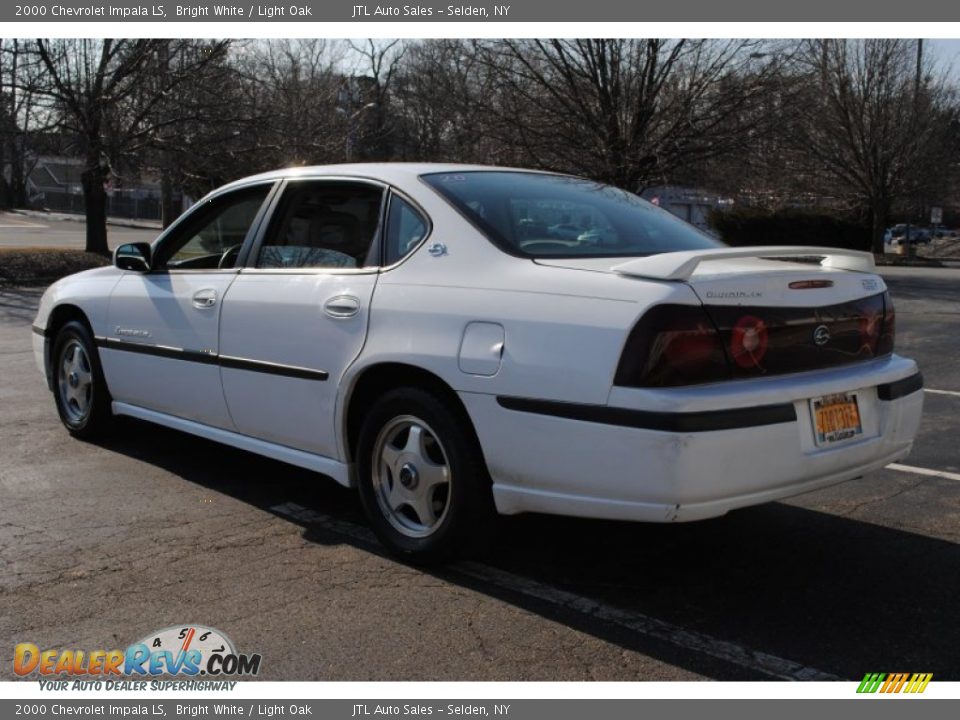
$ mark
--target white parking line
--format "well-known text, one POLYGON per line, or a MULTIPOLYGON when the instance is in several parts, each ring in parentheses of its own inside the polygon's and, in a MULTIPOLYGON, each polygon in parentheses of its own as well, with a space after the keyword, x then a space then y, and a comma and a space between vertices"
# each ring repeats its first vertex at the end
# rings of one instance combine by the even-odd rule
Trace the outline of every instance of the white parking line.
POLYGON ((936 390, 934 389, 924 388, 924 391, 928 393, 960 397, 960 392, 956 391, 936 390))
POLYGON ((886 468, 902 472, 926 476, 936 477, 960 482, 960 473, 955 473, 893 463, 886 466, 886 468))
POLYGON ((618 608, 520 576, 477 563, 460 563, 454 567, 465 574, 526 596, 535 598, 622 627, 640 635, 657 639, 678 647, 712 657, 753 671, 784 680, 799 681, 804 680, 835 681, 843 678, 771 654, 756 650, 694 631, 639 613, 618 608))
MULTIPOLYGON (((640 635, 654 639, 782 680, 836 681, 842 678, 796 662, 697 632, 639 613, 611 606, 594 599, 568 592, 534 580, 475 562, 461 562, 450 566, 452 570, 503 589, 615 625, 640 635)), ((362 527, 335 519, 294 503, 286 503, 269 508, 274 512, 302 522, 307 522, 370 544, 377 542, 372 532, 362 527)))
POLYGON ((0 228, 45 228, 49 226, 46 224, 25 219, 4 213, 0 213, 0 228))

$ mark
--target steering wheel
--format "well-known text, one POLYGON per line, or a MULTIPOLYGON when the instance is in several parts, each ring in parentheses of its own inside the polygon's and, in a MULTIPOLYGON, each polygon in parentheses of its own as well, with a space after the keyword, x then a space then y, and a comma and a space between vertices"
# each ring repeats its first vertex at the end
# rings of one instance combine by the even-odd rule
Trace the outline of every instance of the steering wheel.
POLYGON ((555 240, 534 240, 520 243, 520 248, 527 252, 533 252, 568 251, 579 244, 574 242, 555 240))
POLYGON ((238 244, 227 249, 221 256, 217 266, 220 269, 231 269, 234 265, 237 259, 242 245, 238 244))

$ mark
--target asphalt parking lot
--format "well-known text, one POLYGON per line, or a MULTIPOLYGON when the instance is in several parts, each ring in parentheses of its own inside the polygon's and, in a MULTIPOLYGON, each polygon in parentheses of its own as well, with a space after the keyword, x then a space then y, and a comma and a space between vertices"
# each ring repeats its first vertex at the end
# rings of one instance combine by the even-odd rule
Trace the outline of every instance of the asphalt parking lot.
MULTIPOLYGON (((20 213, 0 212, 0 248, 29 247, 64 248, 83 249, 85 243, 84 224, 76 217, 69 219, 60 215, 27 215, 20 213)), ((108 225, 108 240, 111 248, 123 243, 142 242, 151 242, 160 232, 159 228, 131 227, 120 225, 108 225)))
MULTIPOLYGON (((960 271, 903 268, 884 272, 898 308, 898 352, 918 359, 928 387, 923 427, 912 454, 896 468, 791 500, 735 512, 721 519, 685 525, 644 525, 529 516, 503 520, 496 546, 484 557, 429 571, 404 566, 383 555, 365 527, 354 495, 311 473, 158 427, 127 421, 111 441, 92 445, 69 438, 32 361, 30 325, 42 289, 0 289, 0 643, 9 659, 17 642, 33 642, 42 647, 121 648, 158 628, 197 622, 223 630, 242 652, 262 652, 264 679, 317 680, 502 680, 859 679, 867 672, 934 672, 934 680, 960 680, 960 623, 956 622, 960 572, 960 271)), ((10 661, 0 665, 0 678, 13 679, 10 661)))

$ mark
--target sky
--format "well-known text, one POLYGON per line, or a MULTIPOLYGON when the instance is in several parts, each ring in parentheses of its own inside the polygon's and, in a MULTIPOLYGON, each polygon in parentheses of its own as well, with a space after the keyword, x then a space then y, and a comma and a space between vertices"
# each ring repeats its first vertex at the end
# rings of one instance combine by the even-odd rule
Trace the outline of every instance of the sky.
POLYGON ((936 58, 945 65, 952 68, 951 74, 956 80, 960 81, 960 39, 933 39, 925 42, 933 48, 936 58))

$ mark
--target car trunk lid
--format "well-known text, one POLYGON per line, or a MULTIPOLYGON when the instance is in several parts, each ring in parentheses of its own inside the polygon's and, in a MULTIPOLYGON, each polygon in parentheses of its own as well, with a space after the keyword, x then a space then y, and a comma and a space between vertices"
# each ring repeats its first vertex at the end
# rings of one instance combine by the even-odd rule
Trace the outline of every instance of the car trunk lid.
MULTIPOLYGON (((539 260, 542 264, 615 274, 624 278, 686 283, 697 295, 726 356, 727 378, 742 378, 808 371, 865 361, 892 352, 894 313, 882 279, 873 273, 872 254, 820 248, 724 248, 716 250, 692 251, 630 259, 608 258, 539 260)), ((684 330, 681 308, 675 313, 659 312, 656 335, 662 339, 638 354, 649 357, 650 349, 690 343, 691 330, 684 330)), ((693 372, 675 376, 678 384, 706 381, 693 372)), ((643 377, 657 385, 668 373, 641 373, 643 377)), ((629 362, 633 365, 642 360, 637 356, 629 362)), ((680 362, 680 354, 675 353, 673 363, 680 362)))

